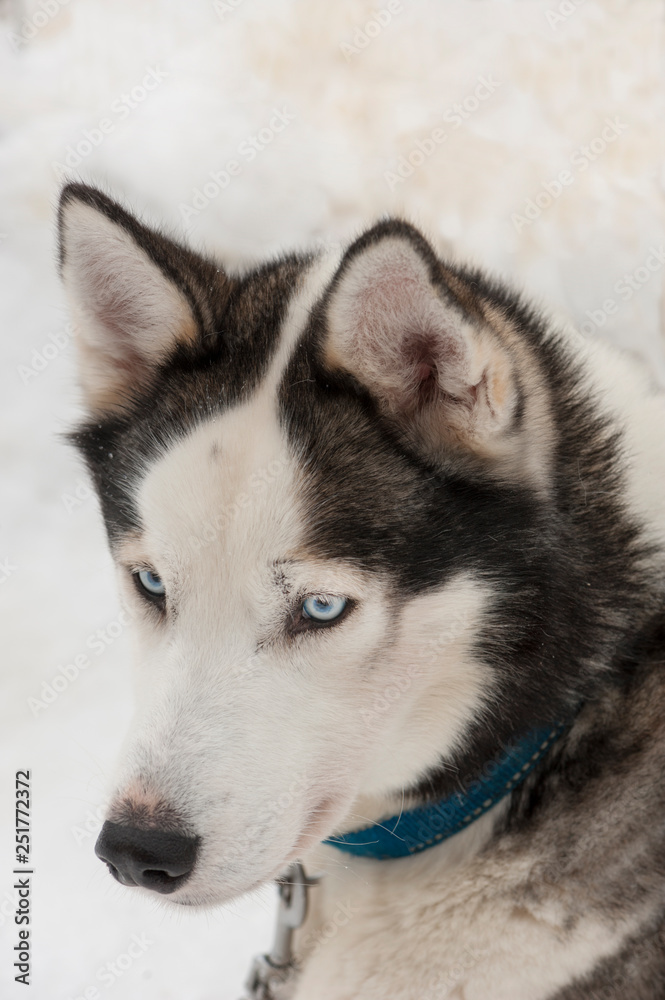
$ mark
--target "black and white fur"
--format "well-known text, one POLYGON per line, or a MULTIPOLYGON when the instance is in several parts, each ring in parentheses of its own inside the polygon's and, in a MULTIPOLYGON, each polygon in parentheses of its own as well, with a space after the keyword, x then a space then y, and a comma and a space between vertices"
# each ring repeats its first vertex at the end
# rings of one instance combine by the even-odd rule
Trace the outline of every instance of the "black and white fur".
POLYGON ((276 878, 296 858, 327 873, 298 942, 299 972, 293 1000, 579 1000, 600 997, 655 1000, 665 991, 665 687, 664 661, 665 405, 633 362, 544 318, 507 288, 478 271, 439 259, 426 239, 406 221, 380 221, 338 255, 292 254, 235 276, 143 224, 98 190, 71 184, 63 190, 59 215, 61 268, 78 329, 81 381, 90 418, 74 435, 98 490, 123 599, 134 616, 139 708, 122 757, 108 820, 140 829, 185 832, 199 843, 193 874, 168 898, 183 905, 215 905, 276 878), (465 831, 416 857, 384 862, 350 859, 320 841, 465 787, 502 748, 532 727, 570 718, 573 726, 522 786, 465 831), (322 627, 302 617, 302 599, 311 594, 342 595, 348 607, 337 622, 322 627), (167 586, 161 604, 138 592, 136 572, 155 571, 167 586))

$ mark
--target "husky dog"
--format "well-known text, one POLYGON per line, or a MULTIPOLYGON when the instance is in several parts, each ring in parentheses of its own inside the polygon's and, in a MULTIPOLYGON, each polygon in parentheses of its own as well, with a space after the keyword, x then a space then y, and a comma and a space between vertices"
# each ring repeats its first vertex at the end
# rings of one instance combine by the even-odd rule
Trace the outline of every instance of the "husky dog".
POLYGON ((121 761, 98 850, 117 880, 188 906, 214 906, 280 877, 294 860, 325 873, 295 940, 294 1000, 591 1000, 654 1000, 665 996, 665 405, 635 363, 539 314, 515 293, 476 270, 440 258, 418 229, 396 218, 373 225, 340 254, 291 254, 237 275, 151 229, 96 189, 73 183, 62 192, 59 217, 61 271, 78 329, 80 369, 88 420, 72 435, 94 478, 135 639, 139 707, 121 761))

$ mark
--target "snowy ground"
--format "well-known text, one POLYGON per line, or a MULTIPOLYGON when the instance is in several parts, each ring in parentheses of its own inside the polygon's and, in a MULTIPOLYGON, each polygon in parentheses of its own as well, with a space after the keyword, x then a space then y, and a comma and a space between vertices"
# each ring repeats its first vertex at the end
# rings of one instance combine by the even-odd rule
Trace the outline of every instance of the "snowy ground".
POLYGON ((661 0, 614 2, 454 2, 339 0, 328 5, 284 0, 188 0, 49 0, 21 5, 0 1, 0 246, 2 511, 0 515, 0 595, 3 669, 0 738, 0 995, 45 1000, 140 997, 146 1000, 236 1000, 250 955, 269 941, 273 892, 210 914, 177 915, 115 885, 92 853, 106 783, 130 710, 128 644, 120 626, 111 569, 95 501, 88 494, 78 459, 57 437, 78 417, 73 352, 54 264, 53 210, 62 171, 101 183, 141 211, 234 263, 308 241, 340 242, 385 211, 400 211, 421 222, 434 238, 502 273, 598 335, 641 354, 665 382, 662 295, 665 268, 663 128, 663 5, 661 0), (34 866, 32 905, 32 992, 13 983, 13 792, 15 771, 28 768, 32 773, 34 866), (269 122, 276 107, 287 123, 250 158, 248 140, 269 122), (241 161, 241 172, 217 192, 210 178, 232 158, 241 161), (62 672, 84 653, 89 664, 70 682, 62 672), (123 960, 134 934, 146 944, 139 958, 123 960), (54 681, 61 690, 46 708, 40 702, 54 681))

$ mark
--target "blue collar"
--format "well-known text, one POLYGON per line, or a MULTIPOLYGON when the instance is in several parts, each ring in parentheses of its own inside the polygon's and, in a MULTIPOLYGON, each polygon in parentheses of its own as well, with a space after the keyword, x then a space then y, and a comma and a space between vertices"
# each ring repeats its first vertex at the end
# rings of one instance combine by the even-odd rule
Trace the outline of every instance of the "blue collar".
POLYGON ((384 860, 409 856, 432 847, 464 829, 521 784, 569 724, 563 721, 550 728, 534 730, 485 766, 482 774, 463 791, 433 804, 403 812, 381 823, 368 826, 324 841, 340 850, 356 856, 384 860))

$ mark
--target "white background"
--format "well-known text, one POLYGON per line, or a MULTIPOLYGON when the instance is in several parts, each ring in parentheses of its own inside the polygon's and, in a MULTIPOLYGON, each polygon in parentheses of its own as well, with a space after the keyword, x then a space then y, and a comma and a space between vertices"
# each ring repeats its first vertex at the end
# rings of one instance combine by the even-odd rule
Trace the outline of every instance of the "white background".
POLYGON ((79 459, 59 438, 79 417, 72 342, 65 346, 67 317, 54 260, 54 214, 61 163, 75 164, 70 176, 96 181, 153 221, 220 255, 229 265, 311 242, 343 242, 386 211, 401 212, 420 223, 435 241, 502 274, 589 330, 643 356, 661 380, 665 374, 662 319, 663 265, 638 273, 639 290, 624 299, 616 287, 664 245, 663 86, 663 5, 661 0, 562 3, 563 17, 553 2, 404 2, 385 27, 356 34, 380 9, 369 2, 224 2, 124 0, 42 0, 42 4, 0 4, 0 369, 2 493, 0 520, 0 584, 2 683, 0 742, 0 993, 4 999, 68 1000, 96 986, 99 997, 162 1000, 236 1000, 251 954, 269 942, 273 891, 210 913, 178 914, 116 885, 92 853, 107 779, 129 717, 131 702, 128 643, 124 631, 97 655, 87 641, 115 621, 119 610, 96 501, 87 495, 79 459), (34 775, 33 984, 29 991, 13 983, 12 957, 13 775, 21 767, 34 775), (242 171, 197 214, 182 212, 200 188, 230 159, 239 159, 242 171), (33 713, 29 704, 81 652, 91 663, 48 707, 33 713), (238 153, 242 142, 268 124, 275 107, 295 118, 250 161, 238 153), (98 971, 124 953, 134 933, 153 942, 113 985, 98 980, 98 971), (620 133, 582 169, 579 150, 600 137, 608 119, 619 123, 620 133), (432 153, 402 182, 389 179, 419 143, 432 153), (563 169, 574 178, 549 205, 542 191, 563 169), (540 194, 541 213, 526 225, 512 219, 540 194), (106 117, 112 128, 95 147, 84 138, 106 117), (151 92, 136 90, 150 70, 166 75, 151 92), (482 76, 493 92, 480 102, 473 96, 482 76), (467 116, 457 126, 449 112, 458 102, 467 116), (432 147, 428 137, 439 127, 447 137, 432 147), (618 307, 610 316, 603 303, 610 298, 618 307))

